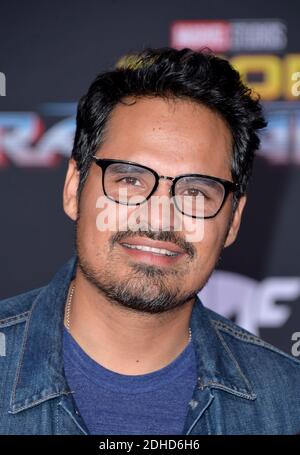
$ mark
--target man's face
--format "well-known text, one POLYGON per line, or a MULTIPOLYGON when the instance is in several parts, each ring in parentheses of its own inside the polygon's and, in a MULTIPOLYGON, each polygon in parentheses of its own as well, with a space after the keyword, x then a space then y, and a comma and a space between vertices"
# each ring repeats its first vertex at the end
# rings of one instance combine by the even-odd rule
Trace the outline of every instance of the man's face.
MULTIPOLYGON (((187 228, 192 219, 179 214, 176 208, 171 210, 170 229, 166 231, 160 215, 141 219, 143 231, 122 230, 130 214, 139 209, 135 206, 127 207, 107 199, 107 205, 118 221, 119 230, 98 230, 97 219, 102 209, 97 208, 97 200, 103 195, 102 180, 102 170, 96 164, 92 164, 80 198, 79 208, 76 202, 78 178, 75 164, 71 159, 64 189, 64 205, 66 213, 76 222, 76 239, 79 270, 106 298, 128 308, 149 313, 160 313, 180 307, 195 296, 205 284, 217 263, 222 249, 234 241, 238 230, 245 199, 241 199, 232 221, 232 194, 230 194, 220 212, 214 218, 194 221, 192 223, 204 223, 204 235, 199 241, 187 241, 187 228), (168 249, 179 254, 173 256, 136 249, 136 245, 168 249), (187 221, 181 230, 172 230, 172 223, 179 215, 187 221)), ((232 180, 230 169, 232 142, 231 134, 226 124, 218 115, 207 108, 192 102, 179 100, 174 101, 157 98, 143 98, 129 104, 119 104, 113 111, 107 125, 107 133, 103 144, 95 154, 100 158, 127 160, 152 168, 160 175, 174 177, 181 174, 202 174, 232 180)), ((170 180, 161 180, 156 191, 145 205, 150 208, 154 196, 169 196, 170 180)))

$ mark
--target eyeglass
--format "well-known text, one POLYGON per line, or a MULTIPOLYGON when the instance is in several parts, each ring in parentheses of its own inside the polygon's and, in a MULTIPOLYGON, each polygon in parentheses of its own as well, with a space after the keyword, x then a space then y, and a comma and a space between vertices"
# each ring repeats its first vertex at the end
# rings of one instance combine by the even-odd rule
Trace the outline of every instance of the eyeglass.
POLYGON ((158 187, 160 178, 172 181, 172 185, 170 189, 176 208, 184 215, 194 218, 212 218, 216 216, 222 208, 229 193, 234 192, 238 190, 238 185, 233 182, 219 178, 200 174, 184 174, 174 177, 160 175, 152 169, 146 166, 131 161, 110 159, 103 159, 93 156, 93 160, 102 170, 102 185, 105 196, 117 203, 128 205, 140 205, 150 198, 154 193, 158 187), (199 197, 203 203, 197 204, 199 197))

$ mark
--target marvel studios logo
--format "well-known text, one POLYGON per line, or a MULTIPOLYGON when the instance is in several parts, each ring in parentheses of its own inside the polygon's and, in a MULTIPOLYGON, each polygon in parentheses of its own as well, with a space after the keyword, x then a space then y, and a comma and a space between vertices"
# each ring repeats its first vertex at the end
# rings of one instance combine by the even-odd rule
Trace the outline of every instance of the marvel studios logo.
POLYGON ((196 20, 184 21, 176 21, 171 24, 171 47, 180 48, 188 47, 197 50, 207 47, 216 52, 265 51, 281 51, 287 46, 287 29, 286 25, 283 21, 275 19, 270 19, 266 20, 233 20, 227 21, 221 20, 217 21, 213 20, 209 21, 196 20))

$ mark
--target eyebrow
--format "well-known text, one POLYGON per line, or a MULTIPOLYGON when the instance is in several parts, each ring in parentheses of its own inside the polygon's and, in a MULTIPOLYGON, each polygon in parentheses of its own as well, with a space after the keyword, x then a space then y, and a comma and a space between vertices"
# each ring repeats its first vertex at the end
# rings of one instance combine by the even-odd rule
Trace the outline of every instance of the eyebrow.
POLYGON ((199 175, 194 174, 194 175, 190 177, 191 176, 184 176, 180 178, 183 180, 187 179, 186 180, 190 179, 198 181, 196 180, 198 180, 202 182, 204 181, 206 181, 204 182, 210 186, 215 187, 216 182, 215 180, 211 180, 209 175, 197 174, 199 175))
POLYGON ((111 172, 116 174, 119 173, 129 173, 133 172, 136 173, 140 173, 140 174, 148 172, 149 174, 149 170, 147 170, 141 167, 138 166, 140 165, 135 165, 123 163, 119 163, 111 166, 110 169, 111 172))

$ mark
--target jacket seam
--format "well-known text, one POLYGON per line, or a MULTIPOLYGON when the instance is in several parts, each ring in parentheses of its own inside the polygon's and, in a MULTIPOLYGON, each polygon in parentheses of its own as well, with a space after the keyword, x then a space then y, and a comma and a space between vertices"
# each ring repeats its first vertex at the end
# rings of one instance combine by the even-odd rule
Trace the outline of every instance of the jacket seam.
MULTIPOLYGON (((78 427, 82 431, 84 435, 86 435, 88 434, 85 430, 79 423, 74 416, 64 405, 61 400, 58 404, 69 416, 78 427)), ((58 407, 57 408, 58 410, 58 407)))
POLYGON ((198 415, 196 419, 194 421, 190 426, 188 429, 186 434, 189 435, 191 434, 191 432, 197 424, 199 420, 206 411, 210 406, 214 399, 214 395, 212 394, 210 390, 208 390, 209 392, 209 399, 205 406, 198 415))
POLYGON ((14 401, 15 403, 16 396, 16 392, 17 386, 19 382, 19 378, 23 360, 27 339, 28 332, 33 308, 35 308, 33 304, 29 313, 29 317, 26 324, 24 334, 23 343, 20 357, 18 366, 16 379, 14 383, 13 390, 13 392, 11 400, 11 406, 12 408, 14 401))
POLYGON ((216 320, 212 320, 215 326, 222 331, 223 331, 237 339, 241 341, 261 347, 265 348, 286 358, 290 360, 293 360, 296 364, 300 365, 300 361, 270 344, 258 337, 254 335, 249 334, 243 331, 236 330, 224 323, 220 321, 216 320))
POLYGON ((211 388, 216 389, 222 390, 238 397, 253 401, 254 400, 256 400, 257 396, 257 395, 253 393, 249 393, 249 391, 243 390, 241 389, 239 390, 233 387, 226 386, 226 385, 219 382, 209 381, 208 381, 206 385, 206 386, 211 388))
POLYGON ((252 390, 251 386, 245 375, 243 373, 237 361, 229 348, 226 343, 221 334, 219 330, 217 328, 216 332, 224 348, 235 365, 238 371, 243 379, 245 383, 248 388, 248 390, 244 390, 244 394, 246 391, 246 394, 251 396, 255 396, 255 395, 252 390), (250 391, 250 395, 249 393, 250 391))
POLYGON ((22 406, 18 408, 16 404, 14 407, 15 407, 15 410, 11 411, 9 411, 10 414, 14 414, 31 408, 42 403, 54 398, 60 397, 63 394, 68 395, 69 393, 69 391, 67 389, 66 391, 58 392, 51 394, 36 401, 34 401, 29 404, 22 406))
POLYGON ((30 312, 30 310, 26 311, 17 315, 6 318, 0 320, 0 327, 6 327, 12 325, 17 324, 26 320, 30 312))

